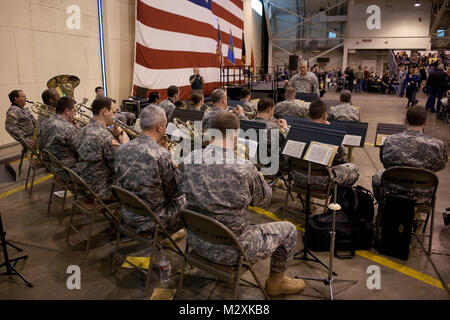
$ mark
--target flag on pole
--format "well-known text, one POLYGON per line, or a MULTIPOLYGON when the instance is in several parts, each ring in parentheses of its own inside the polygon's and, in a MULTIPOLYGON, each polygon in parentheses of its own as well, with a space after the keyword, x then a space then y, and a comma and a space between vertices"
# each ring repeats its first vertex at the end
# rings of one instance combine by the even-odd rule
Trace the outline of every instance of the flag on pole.
POLYGON ((228 49, 227 59, 234 65, 235 63, 234 49, 233 42, 232 32, 230 28, 229 46, 228 49))
POLYGON ((242 42, 243 40, 242 48, 242 52, 241 59, 242 65, 246 66, 246 51, 245 47, 244 34, 242 34, 242 42))
POLYGON ((251 68, 253 75, 255 72, 255 64, 254 59, 253 46, 251 49, 251 68))
POLYGON ((216 53, 218 57, 219 61, 219 64, 221 68, 224 64, 224 61, 222 49, 221 33, 220 29, 220 25, 218 23, 218 35, 217 44, 216 53))

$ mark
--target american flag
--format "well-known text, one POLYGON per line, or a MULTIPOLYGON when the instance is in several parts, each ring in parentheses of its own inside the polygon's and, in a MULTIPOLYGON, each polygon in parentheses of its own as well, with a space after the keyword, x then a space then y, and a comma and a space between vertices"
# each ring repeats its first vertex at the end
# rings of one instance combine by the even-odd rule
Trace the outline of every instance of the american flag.
POLYGON ((234 53, 237 64, 241 64, 242 44, 242 38, 237 37, 243 35, 243 0, 238 0, 136 0, 136 35, 135 62, 133 84, 133 96, 138 92, 159 91, 162 97, 167 97, 167 89, 171 84, 180 87, 180 99, 189 99, 191 91, 189 78, 193 73, 193 68, 197 67, 204 79, 204 93, 207 95, 220 84, 220 63, 218 59, 217 49, 220 41, 223 65, 232 65, 228 60, 223 58, 228 52, 229 34, 221 30, 228 30, 234 34, 234 53))

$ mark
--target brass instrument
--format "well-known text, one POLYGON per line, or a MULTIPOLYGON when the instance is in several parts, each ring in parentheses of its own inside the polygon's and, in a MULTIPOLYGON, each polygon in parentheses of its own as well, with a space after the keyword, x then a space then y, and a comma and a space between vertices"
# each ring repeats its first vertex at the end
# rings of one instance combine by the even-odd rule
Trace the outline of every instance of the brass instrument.
POLYGON ((117 118, 113 117, 112 120, 113 118, 114 123, 118 126, 129 135, 131 139, 137 138, 136 137, 140 134, 137 131, 125 124, 117 118))
POLYGON ((56 89, 60 97, 66 96, 69 97, 73 98, 74 96, 74 88, 78 86, 80 83, 80 79, 77 77, 73 75, 59 75, 50 79, 47 83, 47 87, 56 89))
POLYGON ((56 108, 39 102, 35 102, 27 100, 26 102, 32 104, 31 109, 33 112, 37 114, 45 117, 49 117, 52 115, 56 114, 56 108))

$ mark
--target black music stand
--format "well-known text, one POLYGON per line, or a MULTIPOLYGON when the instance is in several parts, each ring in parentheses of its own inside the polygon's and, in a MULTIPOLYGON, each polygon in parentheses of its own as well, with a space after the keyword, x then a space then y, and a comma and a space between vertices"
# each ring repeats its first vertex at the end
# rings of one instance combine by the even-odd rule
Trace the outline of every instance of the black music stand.
POLYGON ((28 257, 27 255, 12 259, 9 259, 7 248, 7 244, 8 245, 14 248, 20 252, 24 251, 23 250, 5 240, 6 233, 4 230, 1 216, 0 212, 0 236, 1 244, 5 261, 4 263, 0 264, 0 268, 4 266, 6 267, 6 272, 0 274, 1 275, 17 275, 26 283, 28 287, 33 287, 33 284, 22 275, 15 267, 18 261, 23 259, 27 259, 28 257))
POLYGON ((374 145, 377 147, 381 147, 383 144, 383 138, 390 135, 403 132, 406 128, 406 125, 395 124, 379 123, 377 125, 375 137, 375 141, 374 145))
MULTIPOLYGON (((300 142, 306 144, 302 152, 297 158, 302 158, 312 141, 336 146, 340 146, 345 135, 345 131, 332 130, 329 125, 327 129, 323 126, 312 122, 304 122, 300 123, 292 123, 291 128, 286 139, 286 143, 283 149, 285 148, 289 140, 300 142)), ((305 223, 304 248, 298 252, 294 254, 294 258, 305 261, 311 261, 319 263, 329 271, 329 267, 309 250, 308 245, 307 237, 309 230, 310 201, 311 185, 311 162, 307 160, 308 164, 308 176, 306 192, 305 223), (308 258, 309 254, 312 258, 308 258)), ((337 276, 335 272, 332 273, 337 276)))

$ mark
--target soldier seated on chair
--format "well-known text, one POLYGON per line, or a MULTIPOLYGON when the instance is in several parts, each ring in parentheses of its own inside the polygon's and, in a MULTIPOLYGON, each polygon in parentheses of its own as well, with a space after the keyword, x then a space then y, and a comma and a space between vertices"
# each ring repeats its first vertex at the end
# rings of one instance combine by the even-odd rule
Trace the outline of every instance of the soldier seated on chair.
POLYGON ((277 120, 285 116, 292 116, 304 118, 308 118, 308 110, 302 103, 295 100, 296 92, 295 88, 287 87, 285 91, 285 100, 278 103, 275 107, 274 116, 277 120))
MULTIPOLYGON (((228 112, 219 112, 210 119, 210 127, 213 138, 211 143, 204 149, 195 150, 185 158, 182 164, 182 176, 181 191, 186 194, 188 208, 215 219, 223 224, 233 232, 252 263, 271 257, 271 265, 270 276, 266 282, 266 289, 269 295, 292 294, 301 292, 305 285, 302 280, 290 278, 284 274, 293 258, 297 240, 297 231, 294 225, 285 221, 254 225, 250 224, 250 217, 247 206, 269 206, 272 194, 271 187, 266 183, 253 164, 236 156, 235 151, 239 128, 239 119, 235 114, 228 112)), ((230 265, 237 265, 237 250, 234 246, 220 245, 203 241, 193 233, 188 231, 188 240, 190 245, 196 253, 204 258, 219 264, 230 265)))
MULTIPOLYGON (((44 150, 47 141, 46 140, 48 136, 47 131, 48 127, 47 125, 51 117, 46 117, 42 115, 38 115, 37 126, 38 135, 37 138, 37 145, 39 150, 44 150)), ((59 100, 59 96, 57 92, 54 88, 50 88, 52 89, 47 89, 43 91, 41 97, 44 104, 52 107, 56 109, 56 105, 58 100, 59 100)))
POLYGON ((344 89, 340 94, 340 104, 334 107, 331 111, 329 116, 329 120, 350 121, 360 121, 360 111, 351 105, 351 99, 352 95, 350 91, 344 89))
MULTIPOLYGON (((185 197, 180 191, 179 185, 181 180, 180 171, 172 161, 170 152, 164 138, 167 123, 167 119, 164 110, 160 107, 154 106, 142 110, 140 117, 140 125, 142 130, 139 136, 118 149, 115 159, 115 169, 119 186, 133 193, 145 202, 155 213, 168 231, 178 226, 178 213, 185 205, 185 197)), ((151 218, 147 217, 137 216, 125 210, 121 210, 124 220, 129 225, 136 228, 138 232, 144 232, 153 233, 155 225, 151 218)))
POLYGON ((34 117, 29 109, 25 106, 27 99, 25 93, 21 90, 13 90, 8 95, 11 105, 7 111, 6 115, 5 126, 5 130, 10 134, 12 138, 21 143, 26 151, 26 147, 23 141, 28 142, 32 146, 36 145, 33 138, 36 122, 34 117))
MULTIPOLYGON (((359 170, 357 166, 351 163, 338 164, 344 160, 345 152, 342 146, 340 146, 334 160, 331 170, 333 174, 334 181, 338 184, 349 185, 353 185, 359 179, 359 170)), ((309 117, 311 122, 326 124, 330 124, 327 120, 327 104, 321 100, 317 100, 312 102, 309 108, 309 117)), ((311 189, 325 190, 329 182, 329 177, 313 176, 311 180, 311 189)), ((306 187, 307 183, 307 175, 299 172, 293 172, 292 175, 294 182, 301 187, 306 187)))
MULTIPOLYGON (((408 109, 406 116, 407 129, 401 133, 394 134, 386 138, 380 149, 380 159, 383 164, 385 169, 396 166, 406 166, 426 169, 435 172, 445 169, 448 158, 445 144, 440 140, 424 134, 423 131, 426 124, 427 115, 426 110, 421 106, 417 105, 408 109)), ((374 195, 378 201, 382 174, 384 170, 378 170, 372 179, 372 184, 374 195)), ((430 196, 433 190, 418 190, 418 196, 417 203, 425 203, 430 200, 430 196)))
POLYGON ((113 196, 110 187, 115 181, 114 166, 114 159, 116 151, 120 145, 128 142, 130 137, 120 128, 115 126, 110 132, 107 128, 114 125, 112 117, 117 107, 111 98, 98 98, 93 101, 92 106, 93 119, 86 126, 81 129, 77 151, 78 149, 80 163, 79 165, 81 178, 93 189, 103 201, 113 201, 113 196))
MULTIPOLYGON (((79 169, 78 162, 79 158, 77 149, 78 139, 80 133, 80 129, 75 127, 72 122, 75 115, 75 103, 73 99, 68 97, 61 97, 56 104, 56 114, 49 117, 46 123, 45 135, 42 139, 46 142, 42 150, 46 150, 52 154, 66 167, 78 173, 79 173, 79 169)), ((56 175, 62 182, 68 177, 63 170, 52 167, 56 175)))

